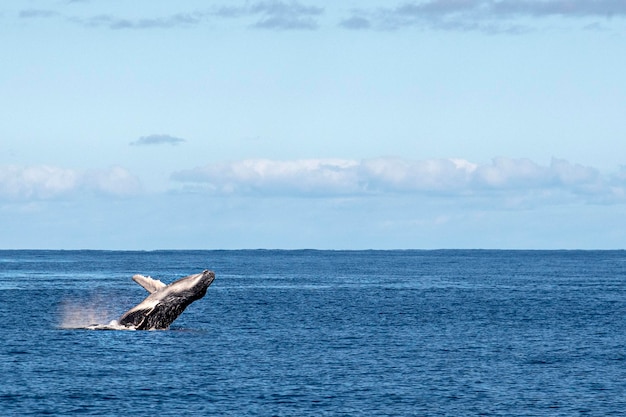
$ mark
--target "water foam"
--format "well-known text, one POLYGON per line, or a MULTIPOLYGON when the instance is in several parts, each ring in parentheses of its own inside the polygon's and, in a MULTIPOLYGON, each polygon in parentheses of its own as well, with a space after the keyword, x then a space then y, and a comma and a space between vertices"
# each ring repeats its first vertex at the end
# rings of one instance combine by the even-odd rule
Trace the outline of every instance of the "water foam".
POLYGON ((93 330, 137 330, 132 326, 128 327, 123 325, 120 325, 117 320, 113 320, 106 324, 97 324, 91 325, 84 327, 84 329, 93 330))

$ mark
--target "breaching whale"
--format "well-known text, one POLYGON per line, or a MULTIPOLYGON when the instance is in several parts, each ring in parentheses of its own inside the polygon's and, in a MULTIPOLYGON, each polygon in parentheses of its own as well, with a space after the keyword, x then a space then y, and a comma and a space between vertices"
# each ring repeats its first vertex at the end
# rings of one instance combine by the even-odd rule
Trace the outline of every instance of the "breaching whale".
POLYGON ((141 303, 124 313, 118 321, 119 325, 140 330, 167 329, 176 318, 193 302, 204 297, 208 288, 215 279, 214 272, 206 270, 201 273, 188 276, 173 282, 167 285, 159 280, 141 275, 136 275, 131 278, 150 293, 141 303))

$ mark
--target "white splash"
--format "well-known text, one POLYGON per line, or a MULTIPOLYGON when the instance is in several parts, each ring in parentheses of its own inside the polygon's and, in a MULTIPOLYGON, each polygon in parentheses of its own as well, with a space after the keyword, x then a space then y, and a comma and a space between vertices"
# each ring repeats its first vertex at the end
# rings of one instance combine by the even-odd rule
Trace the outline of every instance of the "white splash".
POLYGON ((131 326, 127 327, 127 326, 120 325, 117 320, 113 320, 106 324, 97 324, 91 325, 84 327, 84 329, 93 330, 136 330, 135 327, 131 326))

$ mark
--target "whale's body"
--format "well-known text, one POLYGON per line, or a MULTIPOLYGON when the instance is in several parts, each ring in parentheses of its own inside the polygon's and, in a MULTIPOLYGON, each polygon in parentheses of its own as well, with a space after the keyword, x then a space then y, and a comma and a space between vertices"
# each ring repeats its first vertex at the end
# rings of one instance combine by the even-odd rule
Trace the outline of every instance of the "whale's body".
POLYGON ((215 278, 215 273, 206 270, 201 273, 182 278, 167 285, 158 280, 140 275, 133 276, 133 280, 147 290, 151 294, 139 304, 123 314, 118 321, 119 325, 140 330, 167 329, 176 318, 193 302, 204 297, 208 288, 215 278))

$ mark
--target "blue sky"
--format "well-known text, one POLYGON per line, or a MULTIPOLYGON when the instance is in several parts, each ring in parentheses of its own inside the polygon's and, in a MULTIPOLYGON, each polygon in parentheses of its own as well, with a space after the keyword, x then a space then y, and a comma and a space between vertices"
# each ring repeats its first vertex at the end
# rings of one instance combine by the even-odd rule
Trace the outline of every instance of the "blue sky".
POLYGON ((311 248, 331 249, 398 248, 626 248, 626 75, 626 2, 615 0, 497 0, 349 1, 164 1, 28 0, 0 7, 1 64, 0 69, 0 248, 130 249, 311 248))

